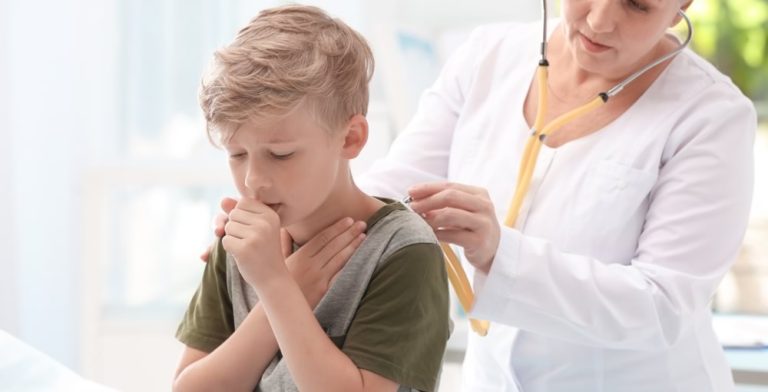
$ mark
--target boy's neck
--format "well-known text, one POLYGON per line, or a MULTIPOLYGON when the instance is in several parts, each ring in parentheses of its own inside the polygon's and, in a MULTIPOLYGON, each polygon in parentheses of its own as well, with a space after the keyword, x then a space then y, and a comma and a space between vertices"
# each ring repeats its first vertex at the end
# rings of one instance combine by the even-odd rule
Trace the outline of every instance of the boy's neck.
POLYGON ((385 203, 362 192, 354 183, 350 177, 347 183, 332 193, 321 207, 305 220, 285 227, 295 243, 302 245, 311 239, 321 231, 344 217, 350 217, 357 221, 365 221, 386 204, 385 203))

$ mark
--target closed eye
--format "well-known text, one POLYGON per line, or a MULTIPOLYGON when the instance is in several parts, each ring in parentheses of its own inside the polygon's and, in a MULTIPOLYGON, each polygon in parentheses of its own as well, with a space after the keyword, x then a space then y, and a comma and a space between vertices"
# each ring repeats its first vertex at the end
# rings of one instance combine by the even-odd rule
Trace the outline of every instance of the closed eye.
POLYGON ((642 12, 647 12, 649 8, 645 5, 641 3, 636 0, 627 0, 630 6, 635 9, 642 12))
POLYGON ((295 154, 292 152, 288 153, 280 154, 274 152, 270 152, 270 156, 275 159, 280 160, 286 160, 292 157, 295 154))

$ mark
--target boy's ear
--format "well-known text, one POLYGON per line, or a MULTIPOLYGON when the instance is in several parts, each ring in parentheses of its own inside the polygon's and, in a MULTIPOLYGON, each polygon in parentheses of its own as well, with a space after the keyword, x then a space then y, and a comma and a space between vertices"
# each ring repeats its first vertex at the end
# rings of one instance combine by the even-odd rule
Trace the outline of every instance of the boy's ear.
POLYGON ((368 125, 366 117, 360 114, 356 114, 348 122, 344 130, 344 143, 341 152, 344 159, 352 159, 357 157, 367 142, 368 134, 368 125))

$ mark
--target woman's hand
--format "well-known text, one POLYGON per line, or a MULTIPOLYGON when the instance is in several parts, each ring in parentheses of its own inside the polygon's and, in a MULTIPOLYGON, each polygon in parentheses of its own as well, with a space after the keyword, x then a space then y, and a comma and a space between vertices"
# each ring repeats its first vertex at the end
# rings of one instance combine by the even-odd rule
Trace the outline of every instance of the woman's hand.
MULTIPOLYGON (((351 218, 343 218, 326 228, 316 235, 296 252, 292 254, 292 240, 286 229, 280 229, 281 252, 285 260, 286 266, 294 279, 300 287, 310 306, 314 308, 332 285, 335 278, 365 237, 364 231, 366 227, 365 222, 353 222, 351 218)), ((217 237, 223 237, 229 214, 237 204, 237 200, 230 198, 224 198, 221 202, 222 212, 215 217, 214 224, 214 232, 217 237)), ((200 258, 207 262, 210 255, 210 247, 200 258)))
MULTIPOLYGON (((224 236, 224 228, 228 220, 228 215, 237 204, 237 200, 226 197, 221 200, 220 204, 222 211, 216 215, 213 222, 214 226, 214 233, 217 238, 220 238, 224 236)), ((213 244, 205 249, 205 251, 200 255, 200 259, 204 262, 208 262, 212 249, 213 244)))
POLYGON ((465 255, 471 264, 483 272, 488 273, 500 241, 500 226, 496 217, 494 206, 486 190, 482 188, 462 184, 446 182, 419 184, 409 189, 408 193, 412 197, 413 201, 410 205, 413 210, 420 214, 433 229, 437 237, 441 241, 458 245, 464 248, 465 255))

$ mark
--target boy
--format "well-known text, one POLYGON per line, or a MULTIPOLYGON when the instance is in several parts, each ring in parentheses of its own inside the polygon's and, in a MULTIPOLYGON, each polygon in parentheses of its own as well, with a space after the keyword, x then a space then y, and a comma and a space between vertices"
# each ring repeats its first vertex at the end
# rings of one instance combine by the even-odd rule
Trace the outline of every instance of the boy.
POLYGON ((202 281, 176 334, 186 346, 174 382, 174 390, 353 391, 435 390, 449 329, 447 280, 440 248, 429 226, 397 202, 370 197, 359 190, 351 178, 348 160, 357 156, 366 142, 368 127, 365 118, 373 61, 370 49, 358 33, 314 7, 288 6, 264 11, 240 32, 232 44, 216 53, 212 73, 203 82, 200 97, 211 140, 219 140, 229 154, 231 173, 242 198, 230 212, 224 235, 213 250, 202 281), (344 217, 367 221, 366 237, 322 295, 301 292, 304 285, 288 267, 281 246, 280 229, 284 228, 296 244, 305 244, 323 228, 344 217))

